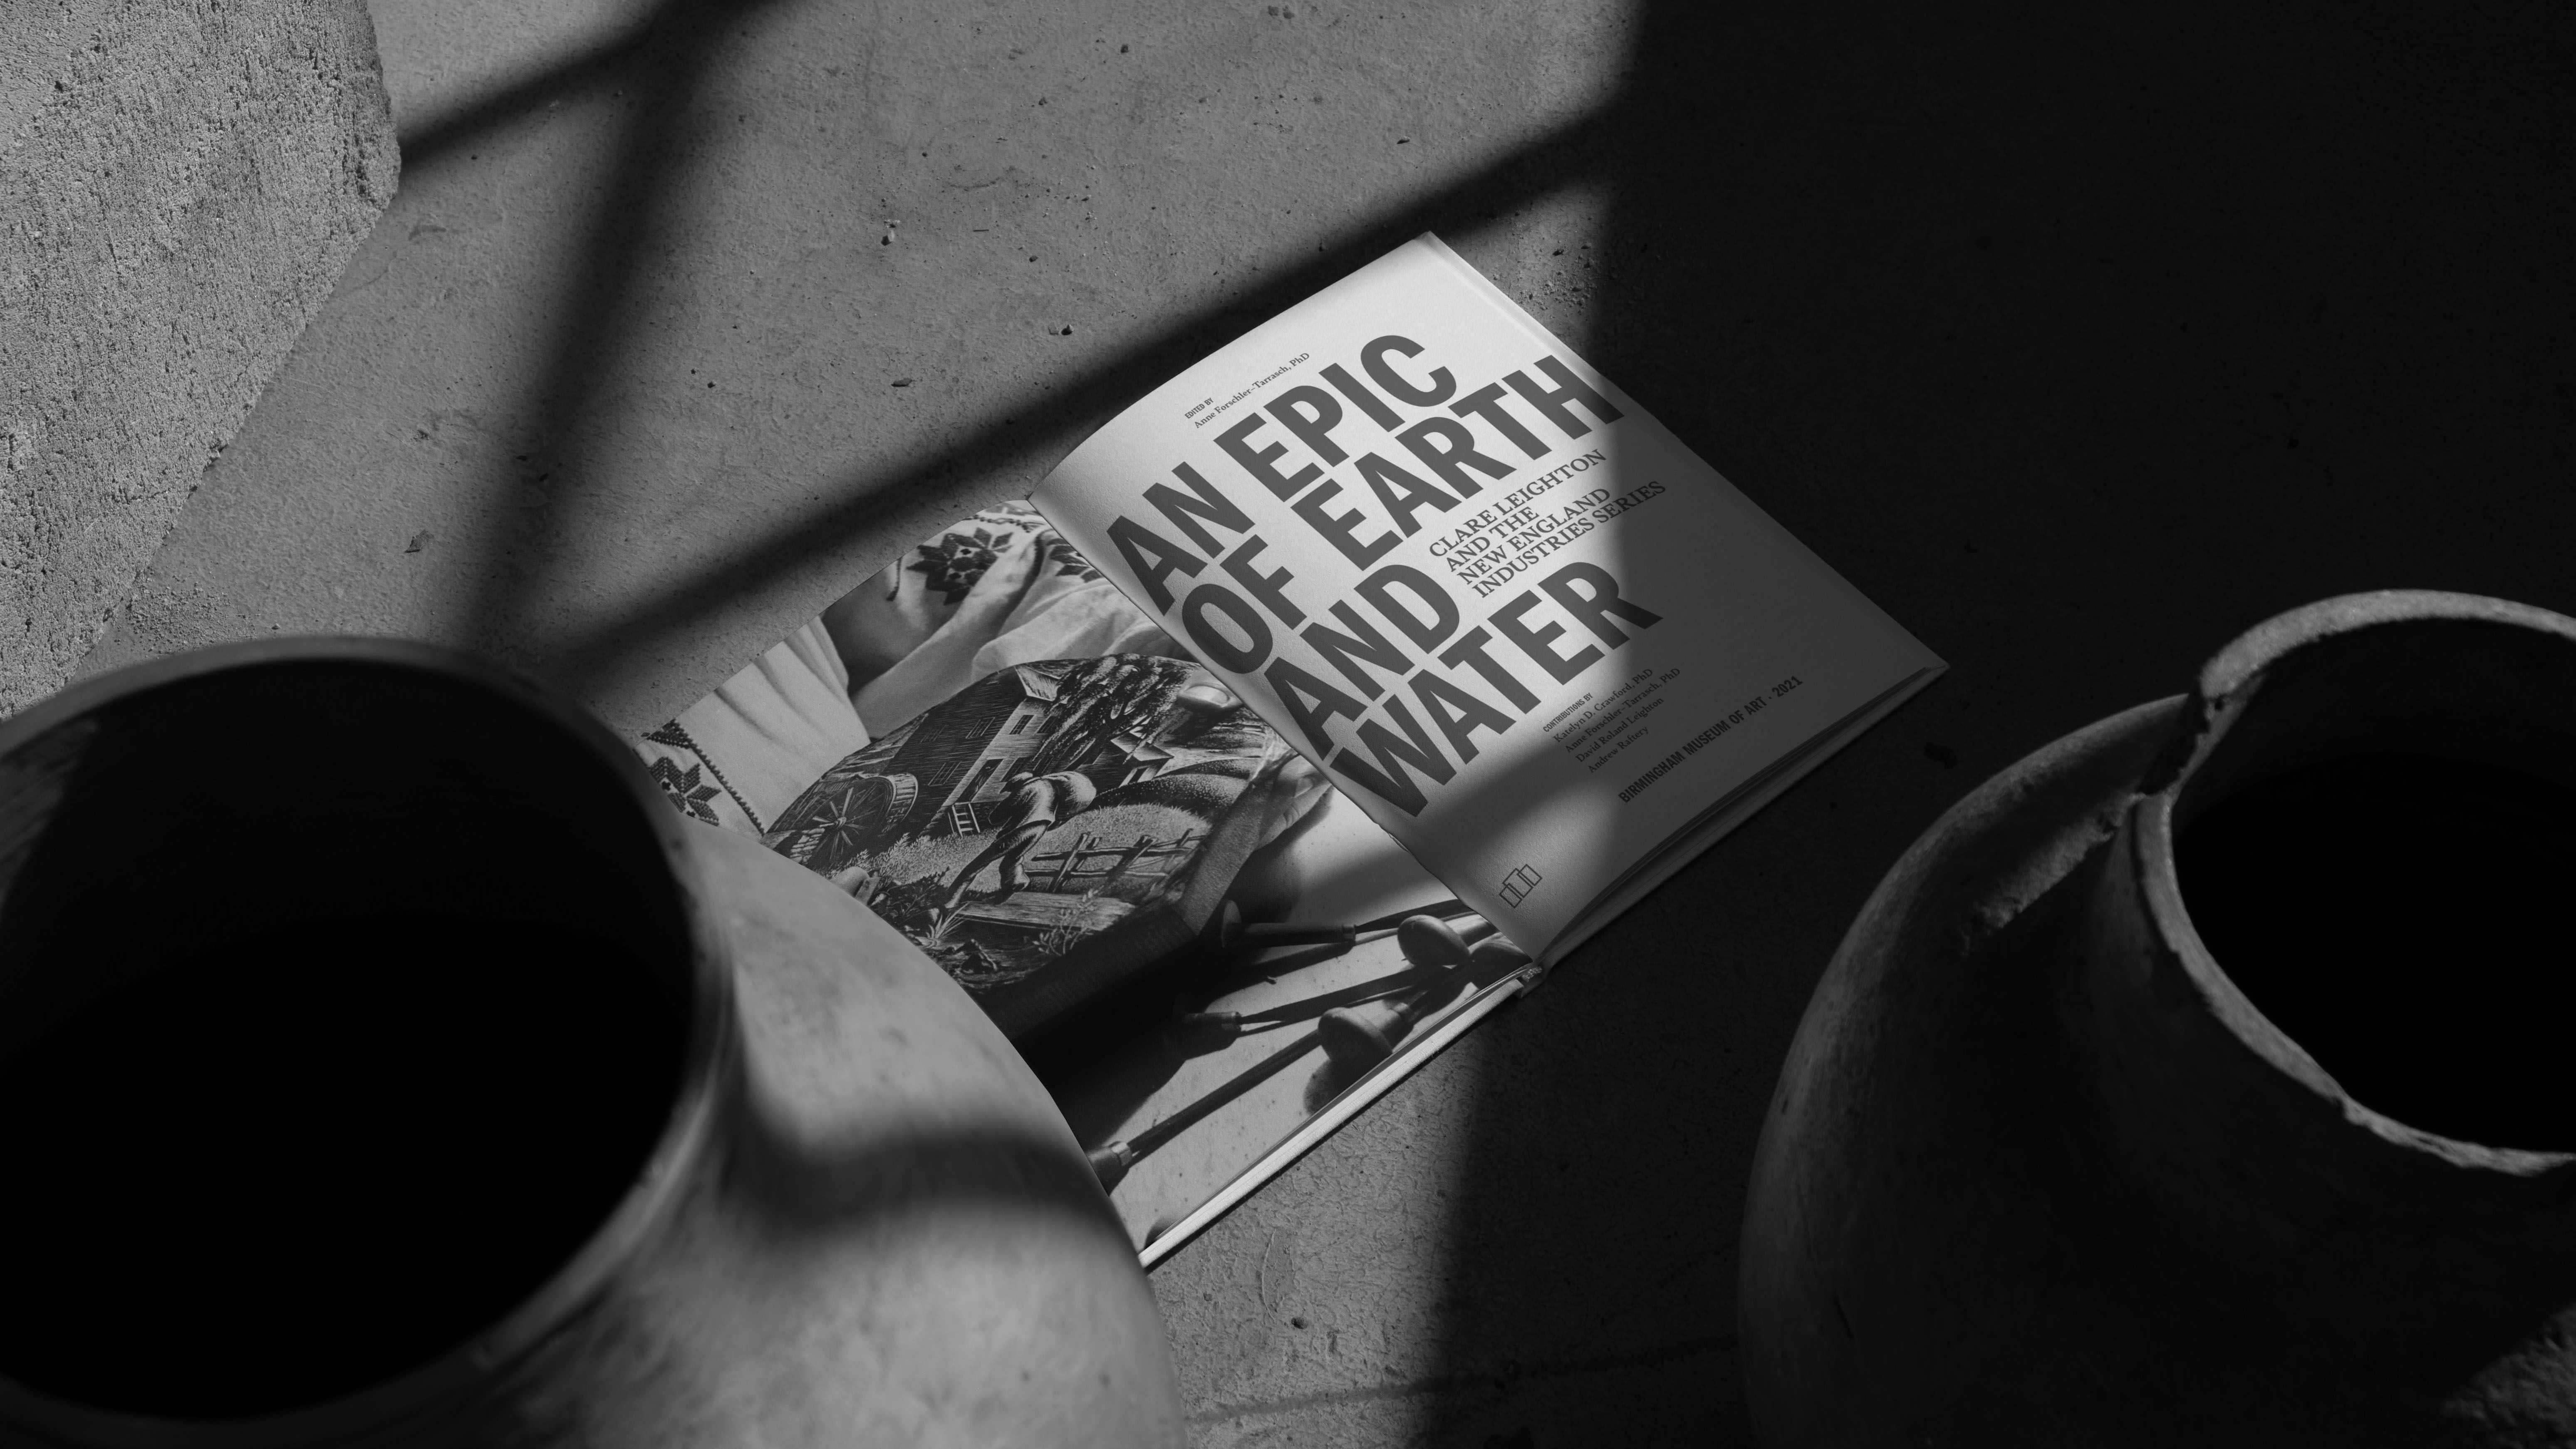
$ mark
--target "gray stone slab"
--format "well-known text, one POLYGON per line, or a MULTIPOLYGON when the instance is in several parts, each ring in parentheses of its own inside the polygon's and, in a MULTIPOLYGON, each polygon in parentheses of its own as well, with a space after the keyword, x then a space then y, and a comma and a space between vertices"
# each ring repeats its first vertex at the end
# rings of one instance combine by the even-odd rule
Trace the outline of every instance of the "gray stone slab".
POLYGON ((394 191, 398 159, 368 16, 359 0, 18 0, 0 11, 0 713, 51 692, 89 650, 172 524, 212 455, 221 450, 394 191))

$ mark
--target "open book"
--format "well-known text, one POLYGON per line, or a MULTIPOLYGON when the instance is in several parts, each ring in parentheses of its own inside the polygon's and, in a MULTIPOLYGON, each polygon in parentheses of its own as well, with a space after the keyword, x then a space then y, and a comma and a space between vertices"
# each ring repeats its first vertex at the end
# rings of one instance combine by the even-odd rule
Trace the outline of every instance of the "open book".
POLYGON ((1083 1141, 1149 1266, 1552 966, 1589 935, 1939 672, 1943 664, 1436 239, 1425 235, 1251 332, 1142 399, 1076 449, 1025 503, 988 509, 915 548, 641 743, 649 765, 679 808, 765 841, 849 890, 939 960, 1032 1059, 1083 1141))

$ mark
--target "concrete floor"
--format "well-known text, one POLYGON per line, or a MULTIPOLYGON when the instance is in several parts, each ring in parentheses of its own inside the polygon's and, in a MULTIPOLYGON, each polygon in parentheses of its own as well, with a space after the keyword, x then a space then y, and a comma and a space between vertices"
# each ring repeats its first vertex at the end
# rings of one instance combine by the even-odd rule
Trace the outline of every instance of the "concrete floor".
POLYGON ((2183 3, 1989 6, 1447 3, 587 0, 528 11, 496 0, 381 0, 377 16, 406 152, 401 195, 187 513, 91 666, 272 630, 386 631, 478 646, 558 683, 628 729, 660 720, 932 525, 1025 488, 1092 425, 1202 351, 1417 229, 1437 229, 1954 665, 1950 675, 1595 941, 1539 995, 1480 1030, 1155 1275, 1203 1445, 1745 1443, 1730 1291, 1744 1173, 1778 1061, 1843 925, 1894 854, 1979 778, 2086 720, 2183 687, 2203 654, 2270 612, 2332 593, 2389 585, 2467 589, 2576 612, 2576 396, 2570 19, 2553 7, 2183 3))

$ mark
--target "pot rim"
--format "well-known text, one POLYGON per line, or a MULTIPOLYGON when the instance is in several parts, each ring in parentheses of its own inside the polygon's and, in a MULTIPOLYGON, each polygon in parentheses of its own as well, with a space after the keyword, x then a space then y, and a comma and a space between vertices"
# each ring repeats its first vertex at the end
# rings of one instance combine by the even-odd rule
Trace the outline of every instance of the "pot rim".
POLYGON ((57 728, 116 702, 180 682, 241 668, 294 663, 350 663, 408 669, 449 678, 499 694, 567 732, 607 766, 636 806, 657 844, 690 931, 690 1025, 680 1077, 663 1130, 625 1195, 581 1247, 503 1318, 431 1360, 353 1394, 277 1413, 222 1419, 185 1419, 105 1410, 37 1392, 0 1375, 0 1427, 20 1427, 67 1443, 137 1449, 249 1449, 328 1442, 367 1430, 380 1437, 430 1423, 465 1400, 473 1388, 497 1380, 584 1309, 672 1215, 712 1137, 720 1088, 738 1049, 733 992, 687 840, 690 826, 671 808, 634 753, 594 715, 531 680, 475 655, 419 641, 369 636, 291 636, 210 646, 133 665, 73 684, 0 723, 0 759, 57 728))
POLYGON ((2352 1096, 2315 1057, 2261 1011, 2225 971, 2198 932, 2182 895, 2171 820, 2181 793, 2224 740, 2273 668, 2300 651, 2373 628, 2432 622, 2484 623, 2533 630, 2576 645, 2576 620, 2542 608, 2489 597, 2428 590, 2384 590, 2333 597, 2284 612, 2253 627, 2226 645, 2205 664, 2165 755, 2142 781, 2131 814, 2138 841, 2135 870, 2157 931, 2206 1008, 2245 1046, 2272 1067, 2335 1105, 2347 1121, 2398 1147, 2432 1155, 2454 1166, 2530 1179, 2576 1165, 2576 1152, 2490 1146, 2417 1128, 2373 1109, 2352 1096))

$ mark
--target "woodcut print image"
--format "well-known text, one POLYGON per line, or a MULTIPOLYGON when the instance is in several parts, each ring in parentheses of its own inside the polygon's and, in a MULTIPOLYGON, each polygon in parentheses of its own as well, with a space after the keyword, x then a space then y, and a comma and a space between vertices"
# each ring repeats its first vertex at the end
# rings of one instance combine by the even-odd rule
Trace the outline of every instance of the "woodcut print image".
POLYGON ((1312 805, 1320 787, 1275 734, 1023 504, 987 509, 925 541, 645 740, 647 763, 675 805, 703 820, 743 831, 832 880, 917 942, 1018 1039, 1197 938, 1252 855, 1312 805))
POLYGON ((1020 981, 1141 910, 1178 905, 1215 829, 1257 774, 1284 753, 1272 732, 1195 663, 1143 654, 1015 665, 996 672, 838 764, 786 810, 764 839, 772 848, 833 879, 922 946, 971 992, 984 992, 1020 981))

